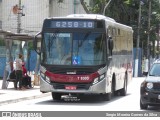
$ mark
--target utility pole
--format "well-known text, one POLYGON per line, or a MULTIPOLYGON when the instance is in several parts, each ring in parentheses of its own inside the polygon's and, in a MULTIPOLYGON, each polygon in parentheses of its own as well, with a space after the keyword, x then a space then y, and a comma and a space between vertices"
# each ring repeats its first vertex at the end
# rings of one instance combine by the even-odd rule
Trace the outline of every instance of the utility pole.
POLYGON ((147 1, 149 2, 148 17, 148 30, 147 43, 147 49, 148 47, 147 52, 148 66, 148 71, 150 68, 150 26, 151 12, 151 0, 147 1))
POLYGON ((141 21, 141 5, 143 4, 142 1, 139 1, 139 11, 138 24, 137 37, 136 49, 136 53, 135 66, 134 77, 138 77, 138 69, 139 55, 139 47, 140 35, 141 21))
MULTIPOLYGON (((157 52, 159 53, 159 46, 160 33, 160 24, 158 24, 157 27, 157 52)), ((159 58, 159 54, 158 54, 157 53, 157 58, 159 58)))
POLYGON ((20 33, 21 31, 21 0, 19 0, 18 6, 18 10, 17 21, 17 33, 20 33))
POLYGON ((76 0, 72 1, 75 3, 73 3, 74 5, 74 14, 76 14, 76 0))

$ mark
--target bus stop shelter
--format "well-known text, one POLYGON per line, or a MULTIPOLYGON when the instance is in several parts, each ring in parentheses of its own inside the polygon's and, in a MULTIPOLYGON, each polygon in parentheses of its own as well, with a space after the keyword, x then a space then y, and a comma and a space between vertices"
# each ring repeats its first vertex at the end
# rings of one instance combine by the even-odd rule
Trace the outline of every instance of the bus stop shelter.
POLYGON ((4 39, 5 44, 6 48, 6 62, 3 78, 2 89, 6 89, 7 78, 10 73, 13 69, 13 63, 16 57, 17 59, 18 55, 19 54, 23 54, 24 58, 23 59, 24 62, 27 62, 28 58, 28 43, 33 41, 33 36, 29 35, 30 34, 18 33, 13 33, 9 31, 5 31, 1 29, 0 30, 0 37, 1 35, 4 39))

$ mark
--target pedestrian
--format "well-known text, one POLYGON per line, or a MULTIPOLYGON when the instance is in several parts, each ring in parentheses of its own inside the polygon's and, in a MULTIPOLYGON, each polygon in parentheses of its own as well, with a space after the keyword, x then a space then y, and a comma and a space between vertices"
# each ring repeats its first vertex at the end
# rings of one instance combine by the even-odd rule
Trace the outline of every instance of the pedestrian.
POLYGON ((25 63, 23 61, 22 65, 23 77, 22 81, 22 85, 26 88, 32 88, 31 83, 31 78, 27 73, 27 69, 25 67, 25 63))
POLYGON ((16 76, 15 89, 17 89, 17 85, 19 81, 19 90, 20 90, 24 89, 22 87, 22 61, 23 55, 21 54, 20 53, 18 57, 15 61, 15 66, 16 76))

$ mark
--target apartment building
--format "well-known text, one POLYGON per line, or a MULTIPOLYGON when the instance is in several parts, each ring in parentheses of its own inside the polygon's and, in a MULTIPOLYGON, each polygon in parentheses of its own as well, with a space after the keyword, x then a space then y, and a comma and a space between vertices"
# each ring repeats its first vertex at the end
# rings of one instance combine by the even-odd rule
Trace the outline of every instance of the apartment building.
MULTIPOLYGON (((72 14, 77 13, 75 14, 84 13, 85 15, 85 12, 80 2, 80 0, 61 0, 64 2, 62 3, 58 3, 57 0, 50 0, 50 9, 49 13, 50 13, 49 15, 50 17, 55 16, 65 16, 69 14, 72 14)), ((86 2, 89 2, 89 0, 86 0, 86 2)))
MULTIPOLYGON (((0 0, 0 27, 4 30, 10 31, 16 33, 18 28, 18 24, 20 24, 20 32, 23 33, 34 34, 38 32, 39 31, 41 31, 43 20, 48 17, 54 17, 65 16, 71 14, 78 13, 82 13, 84 14, 85 12, 80 2, 80 0, 0 0), (19 11, 22 13, 20 17, 20 20, 18 20, 18 15, 15 11, 15 7, 20 4, 21 5, 21 9, 23 10, 19 11)), ((89 3, 89 0, 87 0, 85 1, 89 3)))

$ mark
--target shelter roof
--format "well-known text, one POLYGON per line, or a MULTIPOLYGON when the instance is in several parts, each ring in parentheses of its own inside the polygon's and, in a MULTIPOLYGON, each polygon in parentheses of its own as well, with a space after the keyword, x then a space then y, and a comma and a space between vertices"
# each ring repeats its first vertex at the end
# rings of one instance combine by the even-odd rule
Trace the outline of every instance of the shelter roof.
POLYGON ((15 40, 26 41, 32 41, 34 36, 28 35, 30 34, 22 33, 14 33, 9 31, 5 31, 1 29, 0 30, 0 35, 4 35, 5 37, 5 39, 15 40))

